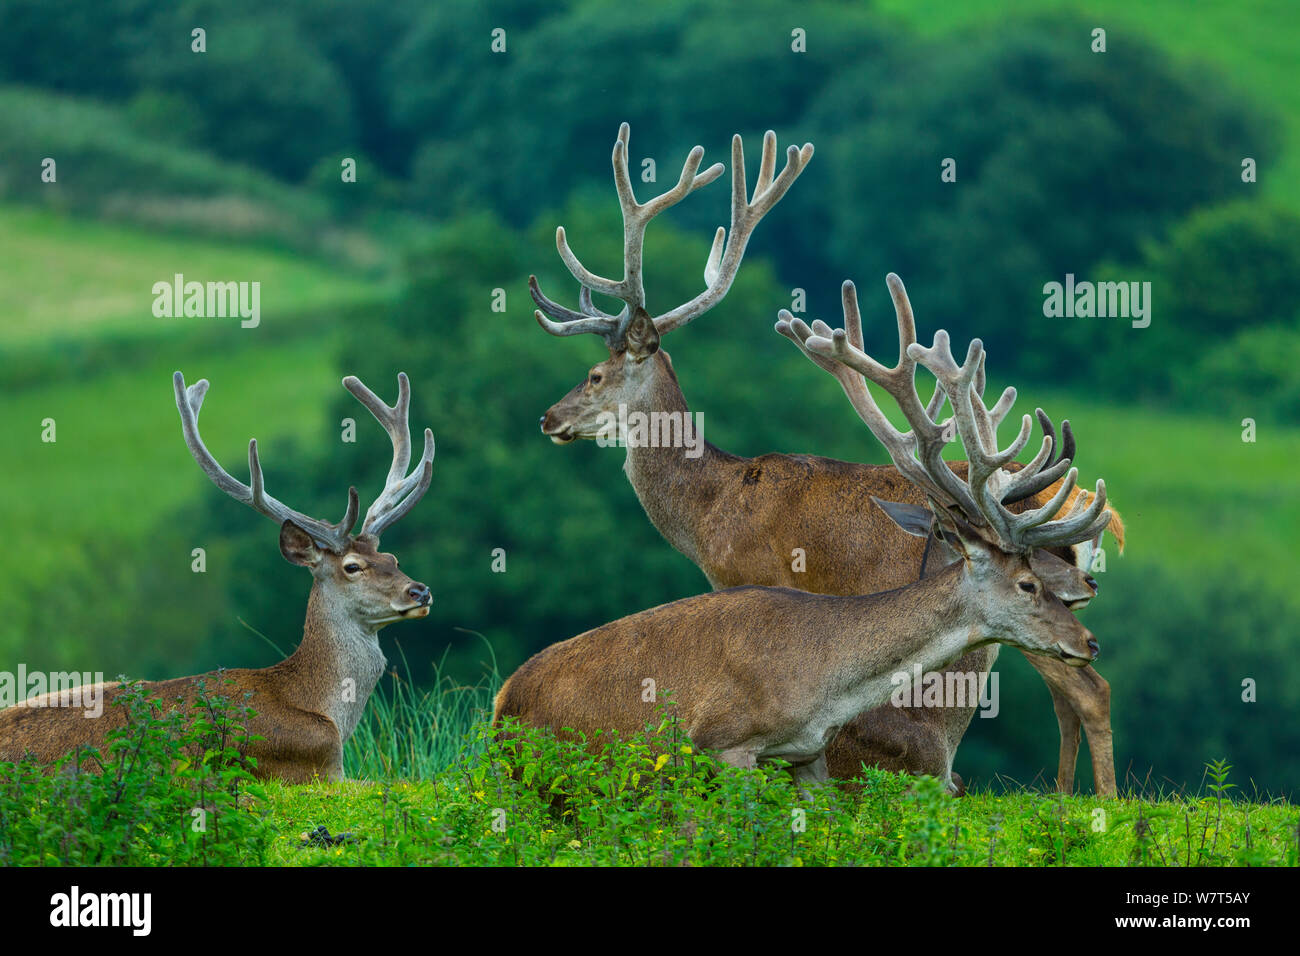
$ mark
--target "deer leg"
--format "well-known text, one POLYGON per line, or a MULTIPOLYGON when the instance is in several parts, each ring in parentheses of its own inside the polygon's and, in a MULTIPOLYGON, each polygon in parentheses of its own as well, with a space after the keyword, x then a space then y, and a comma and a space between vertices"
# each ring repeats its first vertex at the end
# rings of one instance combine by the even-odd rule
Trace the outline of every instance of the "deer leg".
POLYGON ((1052 695, 1061 735, 1060 754, 1058 768, 1058 791, 1072 793, 1074 773, 1078 749, 1080 724, 1087 737, 1093 770, 1095 792, 1100 796, 1115 796, 1116 788, 1113 755, 1113 740, 1110 722, 1110 685, 1091 666, 1075 667, 1046 657, 1026 653, 1025 657, 1045 681, 1052 695))
POLYGON ((823 750, 815 759, 809 762, 789 767, 802 800, 814 803, 814 794, 810 785, 819 785, 829 781, 829 775, 826 754, 823 750))
POLYGON ((1113 750, 1113 737, 1110 718, 1110 688, 1108 682, 1090 666, 1081 669, 1092 684, 1093 690, 1086 700, 1082 716, 1093 768, 1095 793, 1099 796, 1112 797, 1117 795, 1113 750))
POLYGON ((734 747, 717 753, 718 759, 731 766, 743 769, 754 769, 757 765, 757 755, 753 750, 740 747, 734 747))
POLYGON ((1060 736, 1057 783, 1058 792, 1071 795, 1074 790, 1074 780, 1081 735, 1081 722, 1068 698, 1049 683, 1060 736))

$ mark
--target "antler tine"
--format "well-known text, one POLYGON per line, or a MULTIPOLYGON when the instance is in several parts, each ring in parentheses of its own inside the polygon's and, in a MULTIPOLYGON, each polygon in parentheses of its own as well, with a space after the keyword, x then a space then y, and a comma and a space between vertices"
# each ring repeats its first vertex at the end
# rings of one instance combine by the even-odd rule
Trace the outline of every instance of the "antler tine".
MULTIPOLYGON (((820 368, 834 376, 844 390, 854 408, 873 431, 878 428, 901 441, 902 435, 895 430, 876 405, 860 375, 841 363, 808 350, 804 343, 811 337, 830 337, 833 333, 827 325, 819 320, 814 321, 812 328, 785 309, 780 309, 775 330, 792 341, 804 355, 820 368)), ((862 341, 861 320, 852 283, 846 282, 842 288, 842 300, 846 326, 851 341, 860 348, 862 341)))
MULTIPOLYGON (((916 344, 915 321, 905 287, 897 275, 890 273, 886 280, 895 306, 899 340, 899 361, 893 369, 882 366, 851 342, 846 330, 835 330, 830 337, 814 336, 804 343, 809 350, 842 363, 883 388, 893 398, 912 430, 901 435, 891 426, 879 429, 872 427, 872 421, 864 420, 889 452, 898 469, 944 507, 957 507, 968 514, 978 514, 968 488, 943 461, 944 429, 933 417, 943 400, 936 394, 927 406, 923 406, 915 387, 916 362, 909 349, 916 344)), ((853 315, 848 306, 850 301, 856 311, 856 296, 850 283, 846 283, 846 317, 852 320, 853 315)))
POLYGON ((1093 537, 1109 523, 1109 512, 1105 512, 1104 482, 1098 481, 1096 497, 1089 507, 1058 521, 1048 521, 1057 513, 1075 487, 1077 475, 1068 458, 1052 459, 1056 433, 1041 408, 1036 412, 1045 432, 1041 449, 1032 461, 1013 476, 1002 470, 1022 451, 1032 432, 1032 419, 1025 414, 1018 437, 1004 450, 998 450, 995 424, 974 387, 974 380, 984 359, 982 344, 977 338, 971 342, 965 363, 959 368, 951 356, 948 336, 940 330, 931 349, 918 345, 909 348, 909 352, 938 376, 953 403, 956 423, 969 459, 968 483, 981 515, 1007 547, 1022 548, 1073 543, 1093 537), (1002 504, 1005 497, 1022 500, 1024 488, 1049 486, 1068 468, 1068 473, 1054 497, 1040 508, 1014 515, 1002 504))
MULTIPOLYGON (((1015 454, 997 453, 996 431, 1016 400, 1017 390, 1009 385, 991 410, 984 405, 986 353, 980 346, 971 389, 969 413, 979 436, 980 452, 967 452, 982 463, 988 463, 992 455, 999 459, 992 463, 988 475, 973 473, 975 481, 984 481, 1016 457, 1024 443, 1012 445, 1015 454)), ((1003 489, 1002 504, 1008 504, 1025 499, 1050 486, 1068 469, 1074 450, 1073 434, 1065 427, 1069 453, 1054 458, 1050 457, 1057 441, 1055 431, 1050 420, 1040 407, 1036 413, 1044 434, 1044 442, 1034 459, 1014 475, 1004 474, 998 477, 1003 489)), ((949 362, 949 370, 955 369, 955 363, 949 362)))
MULTIPOLYGON (((1030 498, 1049 487, 1066 472, 1074 458, 1074 435, 1068 419, 1061 423, 1061 445, 1058 453, 1044 461, 1035 470, 1033 461, 1012 476, 1002 497, 1002 504, 1009 505, 1030 498)), ((1045 437, 1051 439, 1054 451, 1057 443, 1056 430, 1046 412, 1037 407, 1034 412, 1045 437)))
MULTIPOLYGON (((900 472, 942 505, 974 509, 964 486, 942 460, 943 428, 933 420, 932 412, 922 406, 914 384, 915 363, 907 354, 907 346, 916 339, 914 320, 902 281, 891 273, 888 281, 894 300, 900 345, 899 365, 889 370, 864 353, 861 316, 853 283, 845 282, 841 288, 845 328, 832 330, 822 322, 814 322, 812 329, 783 313, 777 331, 796 342, 810 359, 837 378, 860 417, 888 452, 900 472), (895 400, 913 429, 903 433, 892 425, 872 397, 863 377, 883 387, 895 400)), ((942 402, 931 399, 930 409, 942 402)))
POLYGON ((1081 490, 1070 515, 1058 520, 1050 520, 1067 500, 1077 481, 1077 469, 1071 468, 1056 495, 1041 507, 1011 517, 1016 543, 1024 547, 1045 547, 1069 545, 1094 538, 1108 527, 1112 514, 1105 507, 1107 499, 1104 480, 1098 479, 1091 501, 1085 508, 1081 502, 1089 493, 1081 490))
POLYGON ((432 430, 426 427, 424 435, 424 451, 414 471, 390 490, 386 488, 384 495, 372 505, 362 531, 378 537, 389 527, 406 515, 423 496, 430 486, 435 447, 432 430), (374 517, 369 517, 370 512, 374 512, 374 517), (380 502, 386 499, 382 508, 380 502))
POLYGON ((611 319, 615 316, 605 312, 594 305, 591 290, 584 286, 580 286, 579 291, 579 303, 581 312, 585 315, 591 317, 611 319))
MULTIPOLYGON (((544 314, 560 323, 570 323, 580 321, 591 316, 583 312, 577 312, 551 300, 541 290, 535 275, 529 275, 529 290, 531 296, 544 314)), ((573 334, 563 331, 555 334, 573 334)), ((585 287, 581 287, 584 291, 588 291, 585 287)))
MULTIPOLYGON (((1061 485, 1051 499, 1040 507, 1007 518, 1016 543, 1024 547, 1045 547, 1069 545, 1094 538, 1109 526, 1111 512, 1105 509, 1107 499, 1104 480, 1098 480, 1090 502, 1088 492, 1081 490, 1076 498, 1070 514, 1060 520, 1049 520, 1059 512, 1074 490, 1077 480, 1077 469, 1070 467, 1061 485)), ((1070 458, 1066 457, 1055 463, 1050 470, 1058 472, 1070 465, 1070 458)), ((1039 410, 1040 424, 1046 419, 1045 415, 1039 410)), ((1073 437, 1066 442, 1073 452, 1073 437)))
MULTIPOLYGON (((949 335, 943 330, 937 330, 931 348, 916 344, 908 346, 909 354, 936 375, 953 405, 955 422, 969 462, 966 484, 974 510, 963 508, 972 523, 989 525, 1008 545, 1016 540, 1008 520, 1012 517, 998 503, 1006 481, 1002 468, 1020 454, 1032 433, 1030 417, 1024 416, 1020 432, 1007 449, 999 450, 994 426, 975 386, 984 358, 982 343, 977 338, 971 342, 965 362, 959 367, 951 353, 949 335)), ((1051 443, 1047 438, 1035 461, 1041 465, 1050 451, 1051 443)))
POLYGON ((720 162, 699 173, 704 151, 702 146, 695 146, 687 156, 677 183, 673 187, 642 205, 636 199, 627 162, 630 127, 624 122, 620 127, 611 158, 624 226, 624 274, 620 281, 596 275, 585 268, 569 246, 564 228, 556 228, 556 245, 562 260, 580 286, 578 312, 557 304, 542 294, 534 277, 530 279, 530 293, 541 309, 535 316, 545 331, 555 335, 570 335, 590 332, 601 335, 611 349, 617 348, 636 309, 645 307, 643 276, 643 249, 645 228, 650 220, 695 190, 717 179, 725 170, 720 162), (617 315, 611 315, 595 307, 591 297, 593 291, 622 300, 626 307, 617 315))
POLYGON ((343 379, 344 386, 369 410, 389 434, 393 447, 393 459, 383 490, 368 509, 362 525, 362 532, 376 537, 407 513, 424 494, 431 482, 431 466, 435 449, 431 429, 425 428, 423 453, 414 471, 407 475, 411 452, 409 417, 410 386, 406 373, 398 374, 399 392, 397 403, 390 407, 354 375, 343 379))
POLYGON ((535 317, 541 327, 549 333, 560 337, 591 332, 600 335, 612 347, 621 338, 624 327, 624 317, 608 315, 596 309, 591 302, 590 291, 584 286, 580 295, 580 304, 584 307, 584 312, 576 312, 551 300, 542 293, 535 276, 529 276, 529 292, 540 308, 535 311, 535 317))
POLYGON ((611 280, 595 275, 584 267, 568 245, 564 226, 558 226, 556 232, 556 243, 559 254, 572 275, 580 284, 598 292, 620 298, 624 288, 623 283, 611 280))
POLYGON ((173 375, 174 391, 186 444, 196 462, 213 483, 232 498, 245 504, 279 524, 291 520, 323 545, 337 552, 345 548, 360 509, 356 488, 349 488, 349 499, 344 518, 336 525, 316 519, 290 508, 265 492, 264 481, 255 439, 250 439, 248 455, 251 485, 246 485, 230 476, 205 447, 198 430, 198 416, 210 384, 204 378, 187 388, 181 371, 173 375))
POLYGON ((783 196, 811 159, 815 148, 809 142, 800 149, 792 145, 788 148, 786 165, 775 179, 776 135, 771 129, 764 135, 762 160, 752 199, 748 196, 744 168, 743 143, 738 133, 732 139, 732 204, 729 236, 721 231, 716 235, 705 272, 706 289, 693 299, 653 319, 660 336, 688 323, 710 309, 726 294, 734 280, 752 232, 762 218, 783 196))

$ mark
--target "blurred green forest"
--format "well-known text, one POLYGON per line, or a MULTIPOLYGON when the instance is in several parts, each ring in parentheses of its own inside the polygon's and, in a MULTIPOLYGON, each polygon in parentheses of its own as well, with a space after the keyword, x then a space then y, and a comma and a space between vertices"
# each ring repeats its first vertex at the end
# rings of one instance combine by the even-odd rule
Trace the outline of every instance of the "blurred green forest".
MULTIPOLYGON (((752 177, 762 130, 818 149, 808 169, 757 231, 734 288, 715 311, 664 341, 708 440, 734 453, 809 452, 858 461, 887 460, 832 382, 771 331, 776 311, 805 291, 809 315, 839 324, 839 282, 857 281, 871 349, 888 354, 895 336, 884 273, 904 276, 925 338, 938 328, 988 344, 992 388, 1015 382, 1023 411, 1038 405, 1074 424, 1084 478, 1103 477, 1130 530, 1126 556, 1109 553, 1101 596, 1085 614, 1103 644, 1120 774, 1195 785, 1206 760, 1223 755, 1264 792, 1293 793, 1300 778, 1300 665, 1294 652, 1300 506, 1300 126, 1294 44, 1300 9, 1282 3, 934 3, 616 2, 287 0, 272 8, 246 0, 0 0, 0 432, 9 559, 0 582, 0 665, 155 677, 271 662, 296 644, 310 581, 278 556, 272 525, 212 489, 184 450, 169 373, 212 380, 202 424, 209 448, 239 477, 249 436, 258 436, 270 491, 299 510, 335 517, 349 484, 375 495, 388 465, 387 438, 338 383, 354 373, 391 401, 400 369, 413 378, 412 427, 432 426, 438 448, 430 494, 383 542, 436 596, 430 618, 382 632, 390 661, 404 653, 418 681, 434 658, 470 682, 482 672, 486 635, 506 671, 542 646, 637 610, 704 590, 705 578, 649 525, 622 471, 622 452, 585 443, 556 449, 537 432, 537 418, 604 355, 595 337, 555 340, 535 326, 526 281, 533 272, 556 299, 577 296, 553 246, 559 223, 590 269, 617 271, 621 233, 608 156, 620 121, 630 122, 632 160, 655 159, 658 184, 638 183, 641 198, 668 187, 691 145, 726 163, 730 135, 744 135, 752 177), (179 272, 188 279, 262 282, 262 322, 153 316, 151 286, 179 272), (1043 285, 1065 278, 1151 282, 1152 322, 1043 316, 1043 285), (339 440, 346 417, 357 418, 357 443, 339 440), (1259 182, 1242 182, 1242 159, 1255 160, 1259 182), (45 418, 57 421, 57 443, 40 441, 45 418), (195 547, 207 551, 206 573, 190 571, 195 547), (1107 29, 1107 52, 1091 51, 1096 26, 1107 29), (506 549, 506 573, 491 571, 493 549, 506 549), (44 158, 57 160, 57 182, 42 181, 44 158), (939 178, 946 157, 956 159, 956 183, 939 178), (1257 681, 1257 702, 1242 702, 1243 680, 1257 681), (206 53, 192 51, 192 29, 205 30, 206 53), (357 161, 356 183, 339 176, 346 158, 357 161)), ((1016 653, 1003 654, 1000 719, 974 721, 956 767, 969 780, 1051 781, 1058 735, 1047 689, 1016 653)), ((704 188, 651 226, 646 245, 648 302, 659 312, 698 293, 712 231, 728 214, 726 183, 704 188)))

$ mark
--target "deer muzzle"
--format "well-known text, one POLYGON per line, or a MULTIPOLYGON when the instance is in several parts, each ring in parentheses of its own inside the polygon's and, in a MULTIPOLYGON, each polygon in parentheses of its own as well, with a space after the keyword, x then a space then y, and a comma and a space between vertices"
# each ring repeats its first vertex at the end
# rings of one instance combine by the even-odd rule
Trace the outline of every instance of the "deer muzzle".
POLYGON ((577 439, 572 428, 557 421, 553 420, 554 409, 550 409, 539 421, 539 426, 542 432, 556 444, 567 444, 577 439))
POLYGON ((1072 666, 1087 666, 1099 656, 1100 650, 1099 644, 1091 632, 1085 630, 1081 636, 1082 647, 1070 647, 1064 642, 1058 641, 1056 646, 1059 659, 1072 666))
POLYGON ((398 616, 408 619, 422 618, 428 615, 432 602, 432 595, 430 589, 425 584, 414 582, 406 589, 406 596, 415 603, 398 611, 398 616))

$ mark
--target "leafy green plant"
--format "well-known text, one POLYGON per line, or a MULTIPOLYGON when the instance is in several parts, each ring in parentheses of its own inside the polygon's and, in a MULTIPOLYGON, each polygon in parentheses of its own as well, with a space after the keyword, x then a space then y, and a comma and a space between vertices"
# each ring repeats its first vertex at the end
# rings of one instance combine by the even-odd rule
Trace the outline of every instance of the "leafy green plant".
POLYGON ((129 682, 112 704, 122 710, 122 725, 108 732, 104 751, 84 747, 48 769, 29 759, 15 764, 0 764, 0 863, 27 865, 216 865, 264 863, 271 836, 263 790, 254 777, 255 762, 243 750, 253 738, 244 727, 252 712, 246 700, 236 702, 201 684, 193 706, 187 712, 151 695, 140 682, 129 682))

